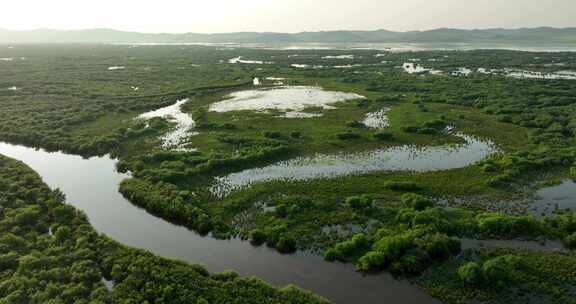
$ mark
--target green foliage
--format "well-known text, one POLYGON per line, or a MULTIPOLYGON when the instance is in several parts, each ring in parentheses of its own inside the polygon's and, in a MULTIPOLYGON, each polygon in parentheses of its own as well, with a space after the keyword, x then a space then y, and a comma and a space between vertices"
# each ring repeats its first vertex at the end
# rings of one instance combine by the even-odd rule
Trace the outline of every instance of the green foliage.
POLYGON ((348 131, 346 132, 337 133, 336 136, 339 140, 349 140, 362 138, 360 134, 348 131))
POLYGON ((413 182, 391 182, 391 181, 385 183, 384 188, 386 188, 395 191, 404 191, 402 192, 411 191, 417 191, 421 189, 419 185, 417 183, 413 182))
POLYGON ((498 257, 497 258, 491 259, 483 263, 482 267, 482 271, 487 281, 495 284, 508 281, 512 277, 511 273, 514 269, 515 265, 508 260, 506 256, 498 257))
POLYGON ((423 229, 418 229, 414 230, 408 230, 401 233, 386 235, 373 243, 372 250, 367 253, 358 259, 357 266, 360 271, 375 271, 382 270, 387 268, 394 273, 408 275, 419 273, 423 271, 433 263, 448 259, 450 256, 460 251, 460 242, 456 239, 443 234, 423 229))
POLYGON ((365 128, 366 126, 361 122, 354 120, 346 123, 346 126, 350 128, 365 128))
POLYGON ((378 133, 374 133, 373 137, 378 140, 384 141, 388 141, 394 139, 394 135, 392 133, 388 132, 376 132, 378 133))
POLYGON ((434 206, 433 202, 429 199, 421 195, 413 193, 406 193, 402 195, 401 199, 402 203, 405 207, 412 208, 416 210, 423 210, 434 206))
POLYGON ((489 214, 480 214, 477 216, 479 229, 482 234, 487 237, 508 237, 512 238, 526 236, 534 236, 540 234, 542 231, 541 223, 537 221, 534 217, 528 216, 509 216, 502 214, 493 213, 489 214))
POLYGON ((470 285, 480 285, 484 280, 482 268, 475 262, 469 262, 457 268, 459 269, 457 271, 459 279, 463 282, 470 285))
MULTIPOLYGON (((158 257, 144 251, 123 246, 94 231, 83 214, 64 204, 61 192, 50 190, 23 164, 0 156, 0 197, 7 198, 19 203, 5 205, 0 214, 0 303, 56 303, 63 304, 92 303, 96 304, 123 303, 324 303, 328 301, 292 286, 279 290, 257 279, 244 279, 232 272, 210 275, 203 267, 158 257), (31 201, 22 187, 35 187, 35 199, 31 201), (113 291, 108 291, 102 282, 103 278, 114 283, 113 291), (53 227, 54 235, 47 234, 46 227, 53 227), (15 186, 7 188, 1 186, 5 181, 15 186), (10 231, 19 231, 19 237, 10 231), (30 186, 25 186, 28 178, 30 186)), ((291 240, 280 239, 279 247, 290 249, 294 246, 291 240)))
POLYGON ((345 203, 353 209, 358 210, 363 210, 368 209, 373 207, 373 200, 370 196, 364 195, 360 195, 362 196, 354 196, 346 198, 345 203))
POLYGON ((287 237, 281 236, 277 242, 276 241, 275 247, 279 252, 284 253, 290 253, 295 252, 297 248, 295 240, 289 237, 287 237))
POLYGON ((360 232, 359 234, 355 234, 352 238, 346 241, 335 244, 334 248, 330 248, 324 252, 324 256, 326 260, 332 261, 336 260, 345 261, 361 253, 369 247, 370 243, 366 236, 360 232))
POLYGON ((266 234, 260 230, 256 229, 255 229, 250 232, 250 239, 251 243, 258 246, 266 242, 266 234))
POLYGON ((576 249, 576 232, 575 232, 570 235, 566 237, 565 238, 564 240, 568 248, 576 249))

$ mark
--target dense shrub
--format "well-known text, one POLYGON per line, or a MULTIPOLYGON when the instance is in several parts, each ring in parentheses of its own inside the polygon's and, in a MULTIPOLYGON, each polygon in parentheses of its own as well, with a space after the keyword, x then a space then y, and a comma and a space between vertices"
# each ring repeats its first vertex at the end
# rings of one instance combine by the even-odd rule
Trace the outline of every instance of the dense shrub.
POLYGON ((290 137, 293 139, 298 139, 302 138, 302 134, 301 132, 293 131, 291 132, 290 133, 290 137))
POLYGON ((416 210, 423 210, 427 208, 433 207, 434 203, 429 199, 421 195, 413 193, 406 193, 402 195, 401 199, 402 203, 405 207, 412 208, 416 210))
POLYGON ((395 191, 417 191, 421 189, 416 183, 412 182, 395 182, 389 181, 384 184, 384 188, 386 188, 395 191))
POLYGON ((575 232, 570 235, 566 237, 565 237, 564 241, 565 241, 567 247, 574 249, 576 249, 576 232, 575 232))
POLYGON ((371 208, 373 205, 373 199, 369 196, 365 195, 362 195, 358 196, 354 196, 346 198, 345 203, 353 209, 358 210, 362 210, 371 208))
POLYGON ((263 133, 264 137, 272 139, 278 139, 282 138, 282 133, 274 131, 266 131, 263 133))
POLYGON ((336 137, 341 140, 346 140, 357 139, 361 138, 361 135, 357 133, 351 132, 347 131, 349 132, 343 132, 336 134, 336 137))
POLYGON ((503 257, 498 257, 489 260, 485 262, 482 267, 482 271, 487 281, 493 283, 503 282, 508 281, 511 277, 511 273, 513 269, 511 264, 503 257))
POLYGON ((384 141, 387 140, 391 140, 395 137, 394 136, 392 133, 386 132, 378 132, 373 135, 373 136, 375 139, 384 141))
POLYGON ((346 123, 346 126, 352 128, 365 128, 366 126, 361 122, 354 120, 355 121, 350 121, 346 123))
POLYGON ((538 235, 541 231, 541 224, 534 217, 528 216, 509 216, 502 214, 494 213, 492 214, 481 214, 477 216, 479 229, 482 234, 487 237, 510 237, 512 238, 526 236, 533 236, 538 235))
POLYGON ((275 247, 279 252, 284 253, 291 253, 297 250, 295 240, 289 237, 282 236, 275 245, 275 247))
POLYGON ((358 270, 365 272, 382 269, 389 263, 389 260, 385 253, 377 251, 370 251, 364 255, 358 260, 357 265, 358 270))
POLYGON ((482 269, 478 263, 474 262, 468 262, 458 268, 457 273, 460 280, 465 283, 471 285, 480 285, 483 281, 483 273, 482 269))
POLYGON ((256 229, 255 229, 250 232, 250 242, 254 245, 258 246, 266 242, 266 234, 260 230, 256 229))
POLYGON ((460 251, 460 243, 458 239, 427 229, 415 229, 406 231, 399 233, 382 233, 383 237, 373 243, 372 250, 365 254, 358 260, 357 265, 358 269, 364 271, 375 271, 382 270, 386 268, 393 272, 406 275, 420 273, 435 262, 442 261, 448 258, 452 255, 460 251))

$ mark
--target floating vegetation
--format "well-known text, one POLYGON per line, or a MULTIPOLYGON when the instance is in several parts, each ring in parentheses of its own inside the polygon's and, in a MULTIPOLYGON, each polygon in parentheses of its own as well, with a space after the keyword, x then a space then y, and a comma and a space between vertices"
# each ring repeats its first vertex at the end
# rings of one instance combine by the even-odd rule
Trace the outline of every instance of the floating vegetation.
POLYGON ((490 141, 484 141, 469 135, 458 133, 454 135, 466 140, 463 144, 429 147, 420 147, 413 145, 406 145, 365 152, 330 154, 319 154, 309 157, 301 157, 260 168, 250 169, 216 178, 215 183, 210 187, 210 192, 217 197, 223 197, 233 192, 257 183, 276 181, 288 182, 293 181, 308 181, 312 180, 387 171, 410 171, 421 172, 446 170, 464 167, 481 160, 498 151, 494 144, 490 141))
POLYGON ((194 134, 190 131, 195 127, 195 122, 189 114, 181 112, 181 106, 188 101, 188 99, 178 100, 175 104, 160 109, 142 114, 136 118, 148 120, 152 118, 159 117, 167 119, 176 123, 176 125, 174 129, 162 137, 162 148, 182 151, 194 151, 194 149, 183 148, 183 140, 189 136, 194 134))

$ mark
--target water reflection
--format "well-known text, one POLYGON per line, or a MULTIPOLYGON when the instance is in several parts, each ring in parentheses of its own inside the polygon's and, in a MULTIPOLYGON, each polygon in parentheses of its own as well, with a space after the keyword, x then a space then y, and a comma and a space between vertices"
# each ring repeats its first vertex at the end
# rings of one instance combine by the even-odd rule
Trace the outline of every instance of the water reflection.
POLYGON ((176 102, 175 104, 142 114, 136 118, 146 120, 158 117, 167 119, 176 123, 176 125, 173 130, 169 132, 162 137, 162 147, 166 149, 170 149, 182 151, 189 151, 194 149, 187 149, 182 146, 186 143, 183 142, 188 136, 194 134, 191 132, 195 125, 195 122, 190 114, 181 111, 181 106, 189 100, 187 98, 176 102))
POLYGON ((331 91, 326 91, 319 87, 305 86, 282 86, 272 88, 234 92, 228 96, 229 98, 219 102, 213 103, 208 110, 215 112, 223 112, 249 110, 254 111, 275 110, 295 112, 300 112, 309 107, 319 107, 325 109, 334 109, 333 104, 342 101, 357 99, 364 99, 365 97, 354 93, 350 93, 331 91))
POLYGON ((256 183, 275 181, 307 181, 316 179, 329 178, 352 175, 357 175, 385 171, 415 171, 419 172, 444 170, 464 167, 483 159, 498 150, 491 141, 484 141, 469 135, 459 133, 455 135, 465 140, 464 144, 433 147, 420 147, 412 145, 397 146, 391 148, 365 152, 332 154, 319 154, 309 157, 301 157, 260 168, 249 169, 217 178, 210 190, 213 195, 221 197, 256 183))
POLYGON ((107 157, 94 157, 89 159, 57 152, 53 153, 4 143, 0 143, 0 154, 21 160, 41 175, 46 183, 53 188, 59 188, 66 194, 67 200, 77 208, 85 212, 95 229, 126 245, 145 249, 161 256, 180 259, 205 265, 209 271, 216 272, 232 269, 244 276, 256 276, 278 286, 283 286, 291 283, 315 292, 337 303, 382 303, 382 299, 386 299, 393 303, 439 303, 416 287, 385 274, 373 276, 365 276, 355 271, 354 266, 335 263, 327 263, 318 256, 304 251, 293 255, 282 255, 267 247, 254 247, 240 239, 219 240, 209 237, 203 237, 182 227, 177 226, 155 217, 129 203, 118 191, 120 181, 130 176, 116 172, 115 161, 107 157))
POLYGON ((530 211, 537 216, 544 216, 551 215, 557 211, 565 209, 572 210, 576 210, 576 183, 572 180, 564 180, 561 184, 543 188, 537 191, 536 198, 530 207, 530 211))

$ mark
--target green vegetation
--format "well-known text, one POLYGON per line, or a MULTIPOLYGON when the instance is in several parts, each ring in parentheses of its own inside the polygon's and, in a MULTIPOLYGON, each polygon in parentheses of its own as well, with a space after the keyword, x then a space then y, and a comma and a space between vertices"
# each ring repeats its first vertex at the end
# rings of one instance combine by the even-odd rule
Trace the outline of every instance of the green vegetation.
MULTIPOLYGON (((573 212, 563 212, 542 218, 531 217, 526 208, 512 209, 510 201, 524 195, 535 181, 575 177, 576 149, 576 87, 571 80, 516 79, 494 74, 473 73, 467 77, 449 75, 460 67, 494 69, 525 69, 544 73, 576 69, 575 53, 538 53, 490 50, 399 53, 362 50, 315 50, 287 51, 244 49, 225 50, 195 46, 166 46, 131 48, 124 46, 74 46, 64 49, 56 46, 24 46, 4 51, 3 55, 29 59, 2 63, 0 82, 0 140, 89 156, 109 153, 119 158, 118 169, 133 175, 119 186, 123 196, 152 214, 216 238, 242 237, 256 246, 267 245, 287 254, 304 248, 323 254, 327 260, 354 263, 359 270, 370 272, 387 271, 406 277, 447 303, 462 303, 472 299, 494 303, 523 302, 524 297, 513 298, 515 288, 527 295, 569 303, 575 287, 573 254, 526 252, 518 250, 461 250, 461 239, 560 239, 569 247, 576 248, 576 217, 573 212), (451 129, 494 142, 500 153, 468 167, 442 171, 383 172, 305 181, 276 181, 261 183, 223 195, 212 189, 214 178, 302 156, 358 152, 410 146, 412 154, 431 146, 450 146, 462 143, 462 139, 445 130, 451 129), (361 94, 367 99, 336 103, 331 110, 313 107, 303 111, 322 116, 298 119, 279 117, 280 111, 251 111, 211 112, 208 107, 234 91, 251 88, 252 77, 260 77, 265 88, 274 84, 265 77, 284 77, 287 85, 319 85, 326 89, 361 94), (169 105, 182 98, 191 99, 181 109, 195 118, 197 134, 187 137, 184 144, 198 151, 171 151, 160 148, 160 137, 175 126, 172 121, 159 117, 146 123, 133 119, 144 112, 169 105), (445 71, 445 75, 409 74, 396 67, 415 58, 425 67, 445 71), (368 128, 363 122, 366 115, 387 108, 390 127, 383 129, 368 128), (353 70, 330 68, 342 62, 322 56, 348 53, 355 54, 353 70), (236 56, 274 63, 262 65, 226 63, 236 56), (326 68, 298 69, 290 64, 321 65, 326 68), (126 65, 124 70, 107 70, 116 65, 126 65), (563 286, 553 280, 568 276, 563 286), (4 90, 15 85, 21 90, 4 90)), ((321 301, 292 288, 278 291, 258 281, 242 279, 231 273, 212 275, 198 267, 159 258, 124 247, 94 233, 82 215, 62 204, 61 195, 47 190, 32 177, 9 177, 24 183, 0 188, 5 193, 19 193, 3 211, 6 249, 0 257, 1 294, 11 295, 11 302, 42 302, 46 299, 85 299, 97 289, 92 299, 106 302, 128 299, 138 302, 225 302, 229 301, 292 302, 321 301), (57 262, 72 268, 77 260, 80 271, 51 272, 57 262), (95 274, 117 282, 112 292, 107 292, 95 274), (47 282, 41 291, 23 289, 22 285, 39 286, 35 280, 47 282), (66 278, 52 286, 43 275, 66 278), (59 262, 67 250, 78 255, 59 262), (89 278, 71 279, 74 273, 86 274, 89 278), (251 290, 257 290, 255 298, 247 297, 251 290), (55 237, 45 236, 49 226, 55 237), (59 294, 67 289, 73 296, 59 294), (145 282, 158 281, 153 287, 145 282)))
POLYGON ((474 301, 485 303, 524 303, 534 301, 541 301, 551 303, 576 303, 573 286, 576 282, 576 260, 573 255, 565 255, 557 253, 506 249, 483 249, 472 251, 468 251, 456 258, 434 266, 414 281, 444 303, 467 303, 474 301))
POLYGON ((62 193, 48 189, 38 176, 23 164, 0 156, 0 197, 2 201, 2 211, 0 215, 0 302, 5 303, 248 303, 325 303, 325 301, 293 286, 278 290, 256 278, 244 279, 235 274, 210 274, 203 267, 157 257, 147 252, 126 247, 98 234, 89 224, 85 215, 64 202, 62 193), (114 287, 108 290, 103 280, 113 282, 114 287))

